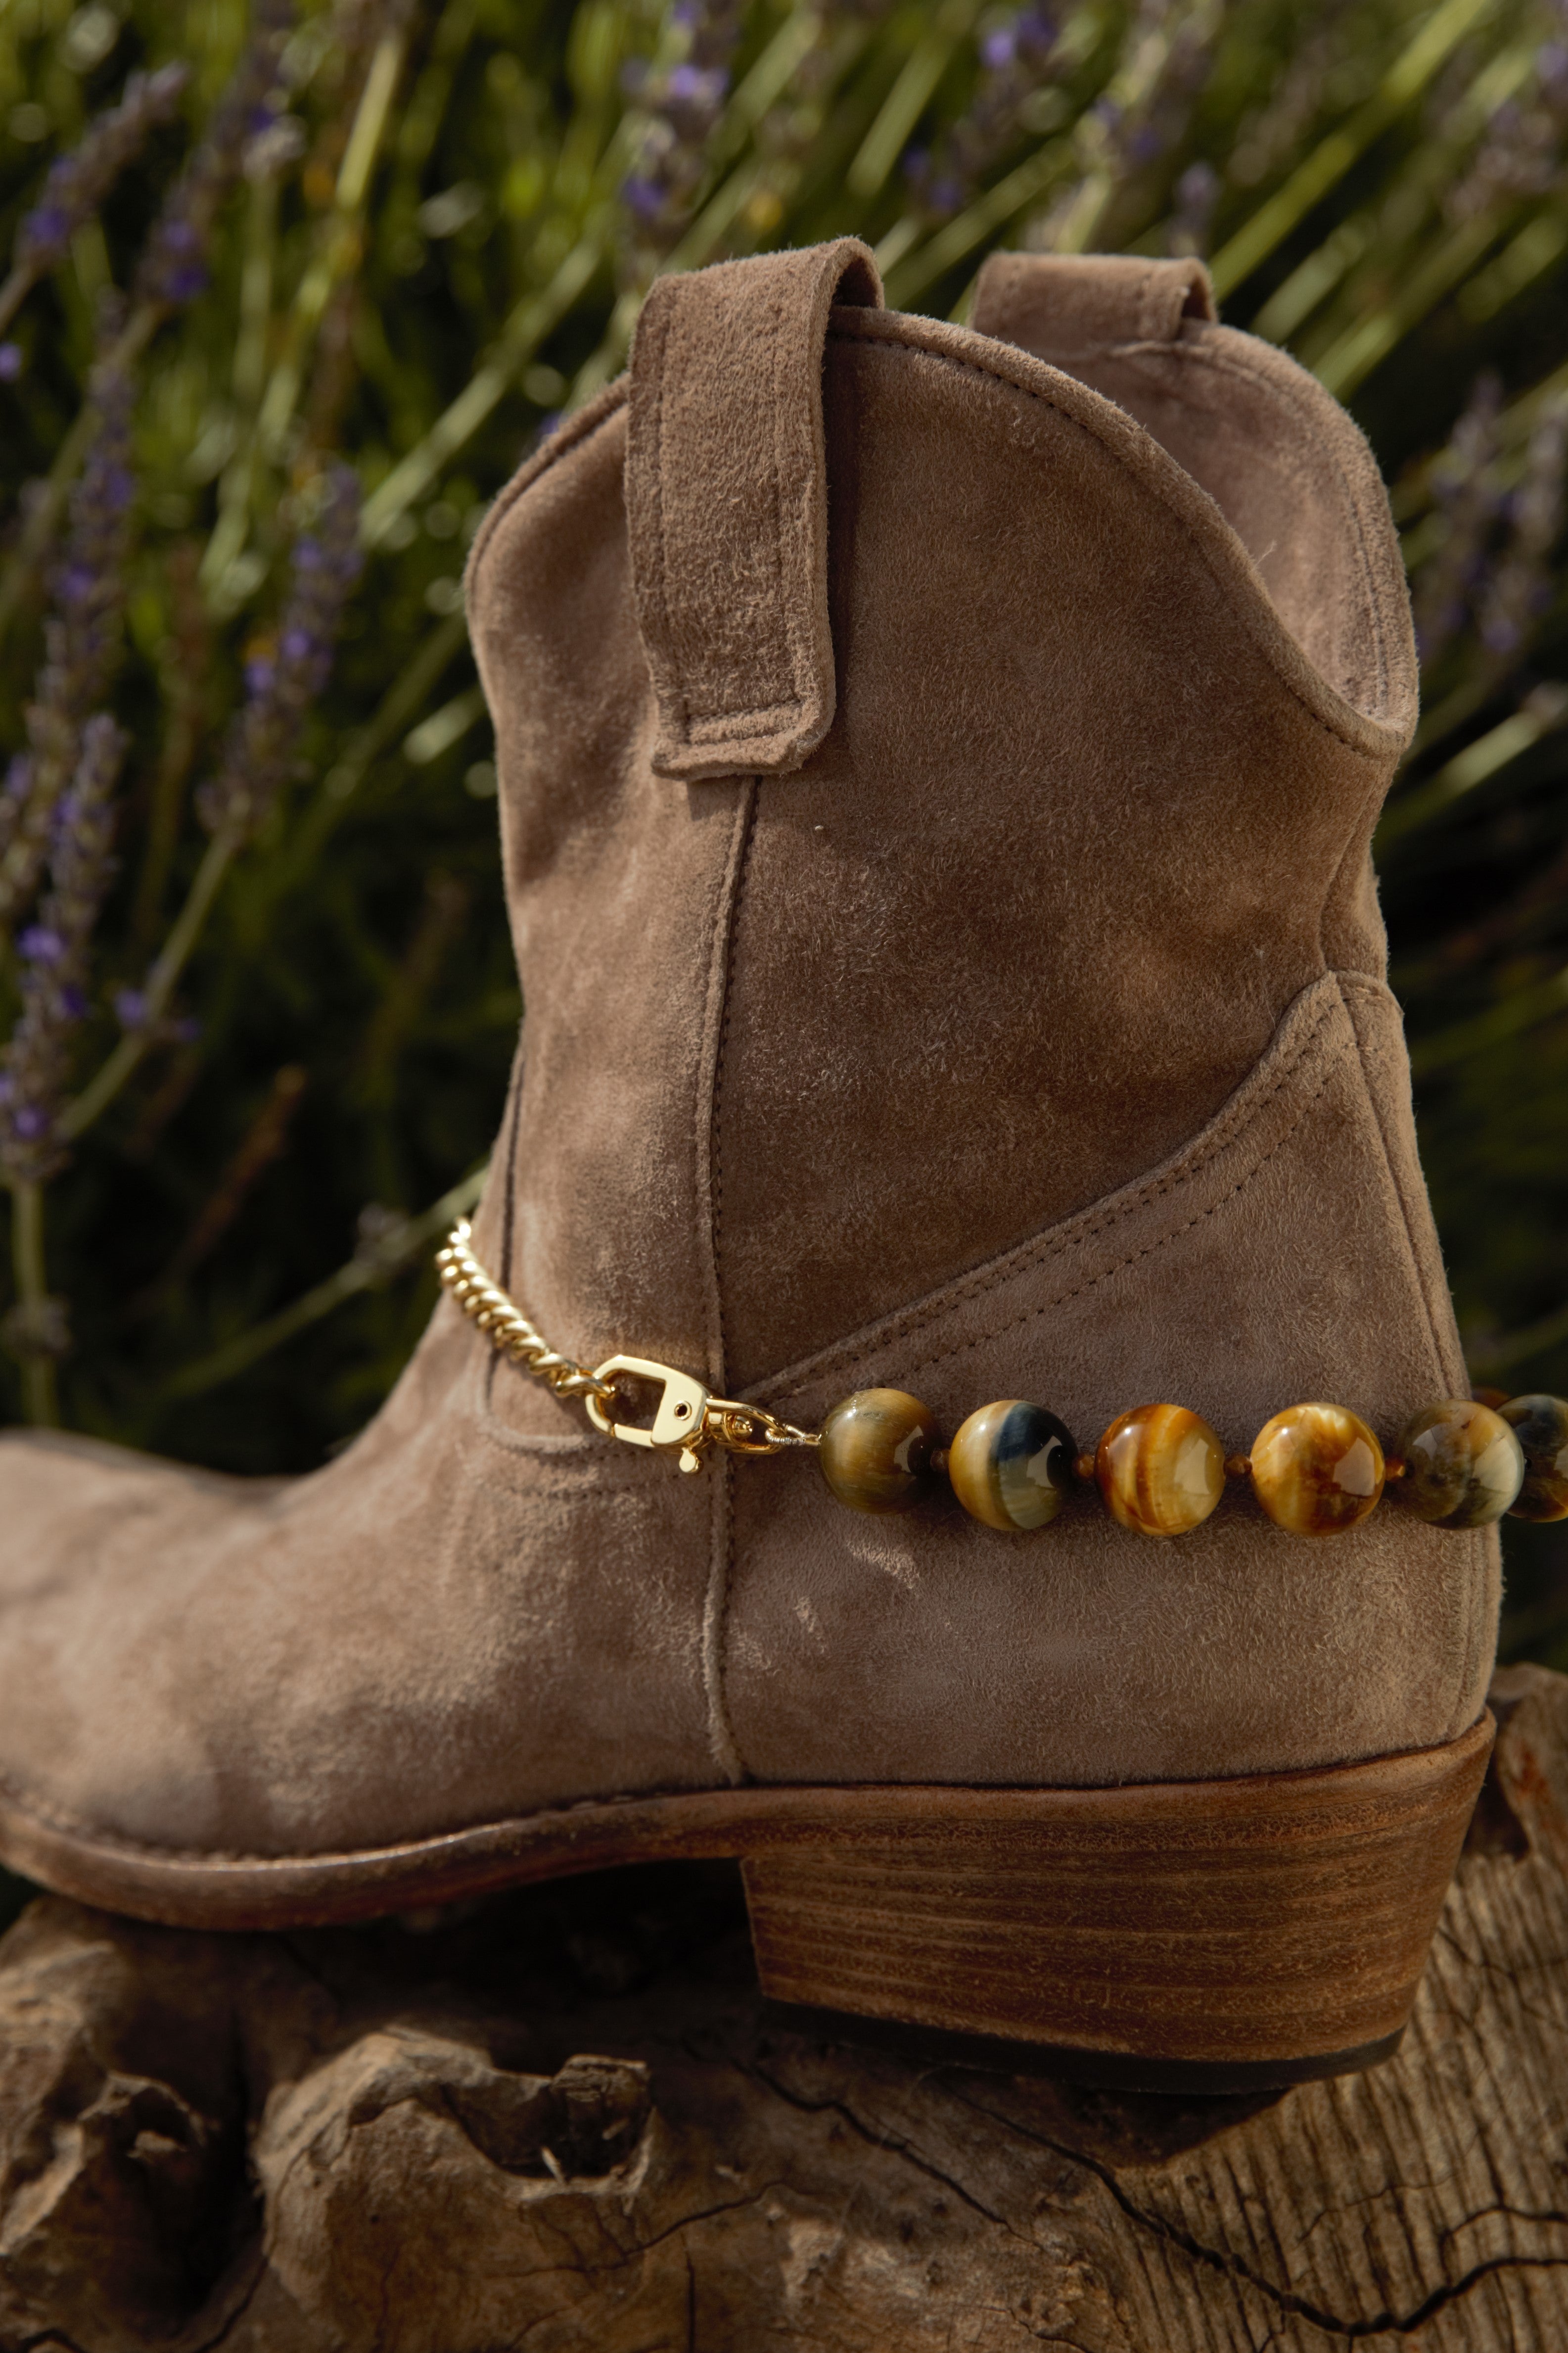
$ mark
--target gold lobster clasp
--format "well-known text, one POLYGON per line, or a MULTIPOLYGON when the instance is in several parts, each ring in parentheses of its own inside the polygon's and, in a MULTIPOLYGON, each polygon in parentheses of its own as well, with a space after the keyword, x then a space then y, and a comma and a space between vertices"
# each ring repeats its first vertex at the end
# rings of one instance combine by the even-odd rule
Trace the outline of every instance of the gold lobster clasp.
POLYGON ((611 1420, 599 1396, 586 1395, 584 1400, 591 1421, 597 1430, 632 1446, 657 1450, 679 1449, 679 1470, 696 1472, 700 1467, 700 1449, 710 1436, 706 1425, 711 1393, 700 1381, 665 1364, 618 1354, 594 1368, 594 1380, 609 1387, 619 1374, 659 1385, 661 1394, 649 1426, 611 1420))

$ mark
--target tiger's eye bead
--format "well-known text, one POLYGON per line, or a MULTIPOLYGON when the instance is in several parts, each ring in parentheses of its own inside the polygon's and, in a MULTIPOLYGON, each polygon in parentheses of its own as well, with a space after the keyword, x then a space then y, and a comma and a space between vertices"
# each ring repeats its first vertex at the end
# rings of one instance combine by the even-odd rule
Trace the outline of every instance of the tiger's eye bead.
POLYGON ((1195 1527, 1213 1512, 1225 1489, 1225 1451, 1218 1438, 1207 1423, 1186 1408, 1163 1403, 1142 1406, 1120 1416, 1101 1436, 1095 1458, 1095 1475, 1107 1510, 1121 1525, 1149 1536, 1173 1536, 1195 1527))
POLYGON ((1552 1522, 1568 1516, 1568 1403, 1549 1395, 1535 1393, 1514 1398, 1500 1409, 1501 1418, 1513 1429, 1524 1456, 1525 1474, 1517 1500, 1511 1504, 1511 1515, 1533 1522, 1552 1522))
POLYGON ((1268 1516, 1285 1531, 1304 1535, 1328 1535, 1352 1528, 1373 1510, 1383 1492, 1385 1464, 1379 1441, 1367 1425, 1349 1409, 1324 1403, 1306 1403, 1289 1408, 1264 1424, 1250 1450, 1251 1477, 1257 1498, 1268 1516))
POLYGON ((978 1409, 962 1424, 949 1449, 947 1470, 956 1497, 969 1514, 987 1526, 1006 1532, 1039 1528, 1054 1519, 1069 1488, 1076 1445, 1061 1421, 1044 1409, 1023 1400, 1000 1400, 978 1409))
POLYGON ((1469 1399, 1445 1399, 1421 1409, 1404 1429, 1394 1451, 1405 1461, 1405 1474, 1391 1489, 1392 1497, 1423 1521, 1461 1529, 1495 1523, 1514 1503, 1526 1472, 1520 1440, 1508 1422, 1484 1404, 1469 1399))
POLYGON ((911 1395, 890 1388, 854 1393, 833 1407, 823 1424, 817 1455, 825 1477, 837 1500, 853 1509, 872 1514, 891 1514, 910 1508, 930 1491, 932 1482, 931 1457, 939 1439, 930 1410, 911 1395))

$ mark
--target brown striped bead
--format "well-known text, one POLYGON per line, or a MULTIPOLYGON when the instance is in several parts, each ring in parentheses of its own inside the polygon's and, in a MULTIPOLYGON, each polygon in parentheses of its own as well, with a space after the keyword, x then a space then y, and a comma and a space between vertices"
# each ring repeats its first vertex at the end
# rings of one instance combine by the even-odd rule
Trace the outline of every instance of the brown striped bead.
POLYGON ((816 1457, 835 1498, 850 1508, 870 1514, 892 1514, 911 1508, 931 1490, 933 1476, 931 1458, 939 1440, 936 1426, 928 1408, 911 1395, 890 1388, 854 1393, 833 1407, 823 1424, 816 1457))
POLYGON ((1510 1509, 1512 1516, 1533 1522, 1552 1522, 1568 1516, 1568 1402, 1540 1392, 1513 1398, 1500 1409, 1501 1418, 1513 1429, 1524 1455, 1525 1473, 1518 1497, 1510 1509))
POLYGON ((1296 1535, 1321 1536, 1346 1531, 1365 1518, 1374 1508, 1384 1490, 1384 1464, 1381 1445, 1369 1427, 1350 1409, 1328 1403, 1304 1403, 1278 1413, 1261 1429, 1250 1450, 1251 1479, 1259 1504, 1278 1526, 1296 1535))
POLYGON ((1513 1505, 1526 1472, 1519 1439, 1507 1421, 1483 1403, 1466 1398, 1441 1400, 1420 1410, 1404 1429, 1394 1451, 1405 1461, 1405 1473, 1389 1490, 1394 1501, 1424 1521, 1460 1528, 1490 1525, 1513 1505))
POLYGON ((1120 1416, 1101 1436, 1095 1458, 1095 1474, 1106 1509, 1121 1526, 1150 1536, 1174 1536, 1196 1526, 1213 1512, 1225 1488, 1225 1451, 1208 1423, 1185 1408, 1163 1403, 1142 1406, 1120 1416))
POLYGON ((1061 1421, 1044 1409, 1023 1400, 997 1400, 973 1411, 961 1426, 949 1449, 947 1472, 957 1499, 971 1516, 994 1529, 1011 1532, 1040 1528, 1055 1518, 1070 1487, 1076 1445, 1061 1421))

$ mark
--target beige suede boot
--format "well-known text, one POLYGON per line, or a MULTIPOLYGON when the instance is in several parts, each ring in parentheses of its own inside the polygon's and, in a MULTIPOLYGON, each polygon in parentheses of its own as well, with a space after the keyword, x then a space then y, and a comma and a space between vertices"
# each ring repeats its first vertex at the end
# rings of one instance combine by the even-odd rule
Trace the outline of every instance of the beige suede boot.
POLYGON ((630 376, 563 428, 499 500, 473 554, 469 606, 500 754, 505 876, 528 1035, 476 1229, 446 1261, 453 1287, 386 1409, 348 1453, 312 1478, 250 1485, 77 1440, 12 1435, 0 1454, 0 1850, 13 1866, 90 1902, 202 1927, 347 1919, 624 1860, 742 1856, 764 1988, 787 2001, 1035 2045, 1046 2063, 1137 2084, 1266 2084, 1369 2063, 1397 2042, 1488 1749, 1500 1444, 1459 1407, 1436 1419, 1383 1500, 1381 1458, 1420 1409, 1468 1393, 1420 1173, 1367 845, 1416 701, 1406 595, 1384 491, 1354 427, 1289 359, 1218 324, 1196 264, 997 259, 983 273, 973 332, 883 311, 870 256, 850 241, 661 280, 644 311, 630 376))

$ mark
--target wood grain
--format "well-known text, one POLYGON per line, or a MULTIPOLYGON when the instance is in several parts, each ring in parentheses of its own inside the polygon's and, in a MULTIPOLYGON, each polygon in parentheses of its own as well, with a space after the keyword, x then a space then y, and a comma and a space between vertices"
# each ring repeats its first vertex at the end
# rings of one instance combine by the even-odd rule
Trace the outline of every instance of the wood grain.
POLYGON ((184 1935, 40 1900, 0 1946, 0 2347, 58 2353, 1037 2353, 1043 2344, 1095 2353, 1563 2353, 1568 2319, 1568 1682, 1526 1668, 1499 1680, 1500 1749, 1398 2058, 1367 2074, 1269 2095, 1200 2100, 1081 2091, 1052 2080, 926 2064, 772 2022, 753 1981, 737 1873, 725 1863, 647 1868, 521 1891, 432 1919, 280 1936, 184 1935))

